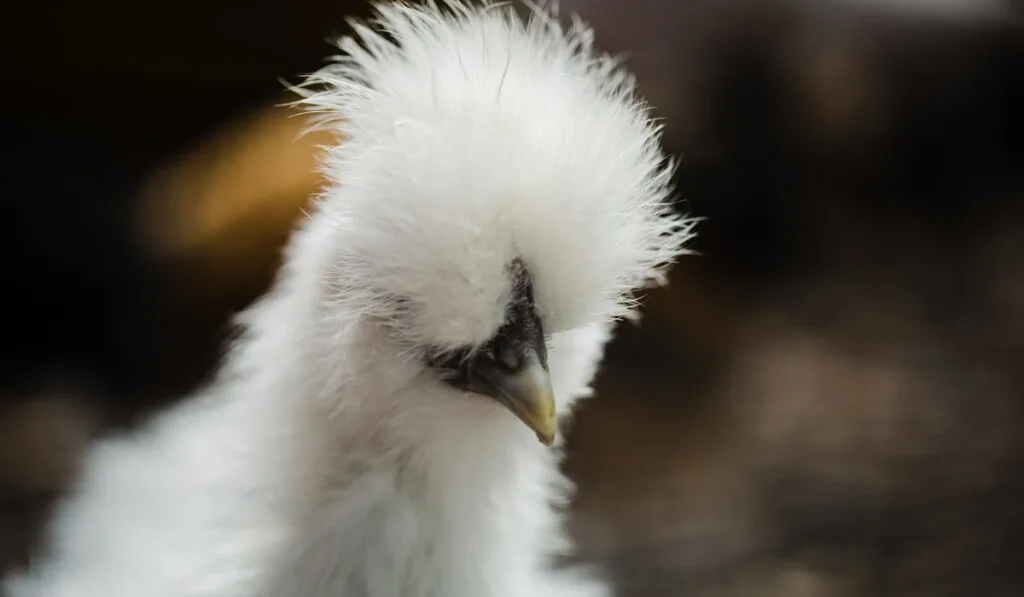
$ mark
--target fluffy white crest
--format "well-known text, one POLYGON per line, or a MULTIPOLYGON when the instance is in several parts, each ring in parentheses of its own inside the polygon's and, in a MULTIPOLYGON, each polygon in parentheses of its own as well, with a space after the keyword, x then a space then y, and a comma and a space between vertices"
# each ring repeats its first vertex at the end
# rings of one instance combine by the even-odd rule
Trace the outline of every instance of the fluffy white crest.
POLYGON ((539 10, 525 25, 509 7, 489 3, 478 7, 450 2, 421 8, 398 3, 378 7, 377 30, 355 23, 356 36, 340 41, 344 55, 306 81, 303 102, 347 141, 330 149, 324 165, 331 184, 320 207, 335 223, 334 269, 329 280, 338 300, 363 302, 354 310, 375 310, 412 342, 443 346, 473 344, 490 337, 502 321, 511 283, 507 268, 514 257, 524 261, 534 280, 537 304, 549 333, 624 316, 632 306, 632 292, 659 274, 679 253, 693 223, 672 214, 668 202, 671 167, 659 147, 659 130, 635 95, 632 80, 611 58, 592 49, 591 31, 578 23, 568 30, 539 10))

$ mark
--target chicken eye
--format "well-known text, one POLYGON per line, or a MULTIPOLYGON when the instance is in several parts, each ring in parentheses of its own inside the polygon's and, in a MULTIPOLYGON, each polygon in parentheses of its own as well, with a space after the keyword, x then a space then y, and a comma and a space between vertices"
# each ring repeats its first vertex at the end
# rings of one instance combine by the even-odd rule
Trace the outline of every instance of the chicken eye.
POLYGON ((510 342, 505 341, 498 337, 494 342, 491 349, 491 354, 494 361, 510 370, 514 371, 519 369, 521 365, 521 357, 519 353, 510 342))

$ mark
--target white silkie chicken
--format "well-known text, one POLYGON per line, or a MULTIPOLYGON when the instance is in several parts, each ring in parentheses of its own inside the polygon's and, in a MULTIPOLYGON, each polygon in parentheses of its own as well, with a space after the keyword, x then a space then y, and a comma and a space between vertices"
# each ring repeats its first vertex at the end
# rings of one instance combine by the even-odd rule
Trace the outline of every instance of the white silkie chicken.
POLYGON ((591 46, 591 32, 580 25, 566 32, 545 12, 521 23, 509 7, 451 4, 419 6, 382 5, 375 28, 361 26, 340 44, 344 56, 310 78, 306 102, 345 140, 327 151, 325 167, 331 183, 293 239, 275 288, 240 320, 245 329, 216 380, 199 395, 128 436, 105 440, 91 452, 84 479, 51 523, 47 550, 28 573, 4 581, 9 597, 595 597, 609 594, 599 576, 553 568, 552 557, 570 548, 557 508, 570 487, 559 471, 556 424, 588 390, 613 322, 635 307, 633 295, 680 254, 691 223, 672 214, 668 196, 670 173, 649 115, 633 93, 631 79, 591 46))

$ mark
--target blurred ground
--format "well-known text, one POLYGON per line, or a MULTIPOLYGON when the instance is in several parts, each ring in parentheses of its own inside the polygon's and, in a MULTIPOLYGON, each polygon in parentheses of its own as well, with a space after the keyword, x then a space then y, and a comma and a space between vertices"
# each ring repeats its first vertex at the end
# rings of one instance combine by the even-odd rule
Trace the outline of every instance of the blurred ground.
MULTIPOLYGON (((1024 435, 1024 200, 1024 38, 1019 11, 909 9, 879 2, 562 0, 562 7, 591 19, 605 48, 627 52, 645 90, 666 120, 668 145, 680 156, 680 209, 709 218, 700 228, 699 251, 674 271, 671 289, 651 294, 641 327, 625 326, 610 352, 598 395, 573 424, 567 469, 580 486, 573 522, 585 558, 604 562, 628 597, 1024 596, 1024 435)), ((294 141, 303 121, 271 106, 283 97, 279 80, 316 68, 329 49, 325 42, 362 3, 180 2, 173 6, 102 2, 25 5, 18 31, 5 36, 8 79, 21 83, 6 95, 1 241, 9 259, 0 384, 0 555, 9 566, 25 559, 48 504, 73 479, 76 457, 95 433, 133 423, 201 381, 215 362, 229 315, 252 300, 267 285, 291 222, 318 181, 310 171, 316 138, 294 141)))

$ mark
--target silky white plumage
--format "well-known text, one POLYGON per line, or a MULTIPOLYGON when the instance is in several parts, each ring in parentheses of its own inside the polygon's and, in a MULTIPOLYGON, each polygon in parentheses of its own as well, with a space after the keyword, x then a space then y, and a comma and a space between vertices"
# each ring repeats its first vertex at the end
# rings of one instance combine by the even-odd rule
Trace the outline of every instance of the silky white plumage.
POLYGON ((691 223, 672 215, 668 202, 669 170, 658 144, 658 133, 622 70, 591 48, 591 32, 579 25, 566 32, 542 11, 523 24, 508 7, 449 4, 419 8, 397 3, 380 7, 375 30, 358 24, 356 37, 341 41, 342 58, 310 78, 304 101, 346 140, 327 150, 325 169, 331 183, 292 240, 279 280, 265 298, 240 318, 244 329, 218 377, 204 392, 133 433, 101 442, 88 458, 84 480, 51 523, 47 551, 27 574, 4 581, 10 597, 599 597, 609 590, 596 575, 551 568, 550 557, 569 548, 556 507, 570 489, 558 470, 559 450, 542 446, 527 427, 494 401, 448 387, 423 366, 421 347, 479 344, 500 327, 511 292, 508 265, 516 257, 529 266, 548 341, 548 362, 559 416, 588 391, 613 322, 633 308, 632 293, 653 279, 681 252, 691 223))

